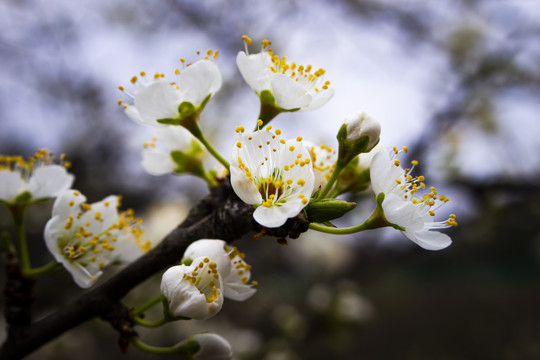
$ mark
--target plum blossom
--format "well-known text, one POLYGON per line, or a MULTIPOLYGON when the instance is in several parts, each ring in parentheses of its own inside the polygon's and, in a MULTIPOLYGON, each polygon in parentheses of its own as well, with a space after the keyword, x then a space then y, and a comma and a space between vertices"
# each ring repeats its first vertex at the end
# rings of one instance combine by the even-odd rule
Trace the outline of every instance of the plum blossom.
MULTIPOLYGON (((256 221, 263 226, 270 228, 278 227, 284 224, 288 218, 295 217, 308 203, 314 187, 314 177, 312 164, 309 152, 303 144, 301 136, 287 141, 280 139, 281 130, 271 131, 271 125, 264 130, 260 130, 245 135, 243 127, 236 128, 239 135, 233 146, 232 159, 230 169, 232 186, 237 195, 245 202, 256 206, 253 216, 256 221)), ((263 124, 260 119, 259 125, 263 124)))
POLYGON ((25 203, 58 196, 61 192, 70 188, 74 180, 74 176, 68 173, 66 169, 71 164, 67 163, 62 155, 61 159, 62 165, 54 164, 52 154, 48 151, 43 149, 38 151, 35 155, 26 160, 20 156, 8 156, 0 155, 0 203, 25 203))
MULTIPOLYGON (((245 50, 238 53, 236 60, 238 68, 247 84, 256 92, 259 97, 265 96, 265 92, 271 94, 275 102, 274 106, 284 111, 304 111, 317 109, 330 100, 334 94, 334 89, 329 87, 330 81, 324 81, 325 70, 321 68, 315 71, 310 64, 306 66, 288 62, 285 56, 280 57, 269 47, 270 41, 264 40, 262 44, 261 53, 249 54, 247 46, 245 50)), ((242 37, 247 45, 251 45, 251 40, 246 36, 242 37)))
POLYGON ((242 259, 246 256, 235 247, 227 245, 225 241, 217 239, 201 239, 189 245, 184 254, 182 262, 190 261, 201 256, 207 256, 217 263, 217 269, 221 276, 223 284, 224 296, 233 300, 240 301, 248 300, 257 290, 252 286, 258 284, 255 282, 248 283, 251 277, 250 266, 242 259))
POLYGON ((222 292, 222 279, 217 269, 217 264, 208 257, 202 256, 194 259, 190 266, 184 265, 174 266, 168 269, 162 276, 161 289, 162 294, 166 297, 169 305, 169 311, 175 316, 180 316, 199 320, 203 320, 214 316, 222 307, 224 298, 222 292))
MULTIPOLYGON (((213 54, 207 55, 202 59, 192 64, 186 64, 183 70, 176 69, 175 73, 177 77, 176 82, 165 79, 163 74, 156 73, 153 78, 148 80, 145 73, 141 72, 142 81, 136 76, 132 77, 131 81, 136 87, 134 94, 125 93, 133 99, 133 105, 119 99, 118 104, 123 107, 127 116, 134 121, 141 124, 156 126, 161 126, 165 123, 179 125, 184 118, 195 113, 200 113, 213 94, 221 88, 222 82, 221 74, 217 66, 209 57, 217 57, 217 51, 213 54)), ((125 92, 124 86, 119 86, 120 91, 125 92)), ((180 60, 185 63, 184 59, 180 60)))
POLYGON ((331 147, 324 144, 319 145, 315 145, 304 140, 304 144, 308 150, 312 161, 315 178, 315 182, 314 191, 324 188, 331 176, 336 166, 337 154, 336 150, 331 147))
MULTIPOLYGON (((434 222, 433 218, 437 209, 450 200, 446 197, 438 194, 434 187, 430 187, 430 192, 417 199, 418 192, 426 187, 423 176, 412 176, 411 172, 418 161, 412 161, 412 167, 407 169, 401 168, 399 159, 391 159, 387 151, 380 151, 375 154, 372 162, 370 171, 372 188, 377 198, 384 194, 384 199, 381 204, 386 220, 393 225, 397 225, 405 236, 423 248, 429 250, 439 250, 445 248, 451 244, 451 238, 437 230, 457 226, 456 215, 450 214, 447 220, 434 222)), ((393 153, 396 155, 400 152, 394 147, 393 153)))
POLYGON ((204 171, 202 164, 203 151, 200 142, 187 130, 183 127, 167 125, 169 126, 155 129, 155 135, 151 142, 145 142, 142 154, 142 165, 146 172, 153 175, 161 175, 169 173, 174 173, 178 174, 185 173, 192 173, 199 174, 204 171))
POLYGON ((141 222, 134 218, 132 211, 118 212, 119 201, 117 196, 109 196, 99 202, 91 204, 86 203, 86 197, 76 190, 67 190, 60 194, 53 206, 52 217, 46 225, 44 233, 46 245, 56 261, 62 264, 71 274, 77 285, 83 288, 87 288, 93 285, 102 274, 105 267, 116 262, 130 262, 151 248, 150 243, 141 239, 144 232, 136 224, 141 222))

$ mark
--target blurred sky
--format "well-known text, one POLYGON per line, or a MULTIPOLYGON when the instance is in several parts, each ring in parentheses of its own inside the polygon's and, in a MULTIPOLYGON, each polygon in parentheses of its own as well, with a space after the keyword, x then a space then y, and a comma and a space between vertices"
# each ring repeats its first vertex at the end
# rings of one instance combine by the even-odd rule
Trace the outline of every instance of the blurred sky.
MULTIPOLYGON (((44 146, 59 153, 84 129, 97 137, 115 127, 123 136, 120 150, 138 155, 142 143, 151 137, 152 130, 131 123, 116 105, 118 98, 127 99, 116 89, 119 84, 128 85, 130 77, 142 70, 172 75, 180 57, 197 60, 196 50, 220 49, 218 63, 227 83, 206 110, 201 124, 225 155, 229 154, 235 126, 253 124, 258 112, 258 101, 247 86, 241 85, 235 63, 236 53, 244 48, 240 35, 249 34, 256 44, 267 38, 272 40, 275 51, 293 61, 323 68, 336 91, 334 98, 319 111, 281 115, 275 123, 290 137, 301 135, 316 142, 335 143, 335 135, 344 115, 363 109, 379 118, 383 127, 381 142, 387 146, 411 145, 429 127, 431 118, 454 96, 458 82, 447 48, 453 33, 466 29, 482 39, 475 51, 487 53, 504 49, 511 52, 519 67, 538 72, 540 50, 537 35, 540 7, 539 1, 323 1, 240 1, 200 0, 151 2, 110 0, 78 1, 7 0, 0 3, 0 153, 10 153, 14 145, 27 147, 29 152, 44 146), (103 101, 100 119, 85 117, 93 104, 86 102, 86 91, 97 92, 103 101)), ((427 140, 434 169, 452 152, 453 162, 465 176, 484 179, 495 176, 534 175, 539 171, 540 132, 538 92, 507 90, 490 95, 496 131, 490 132, 469 121, 458 122, 440 142, 427 140)), ((256 52, 259 45, 252 45, 251 51, 256 52)))

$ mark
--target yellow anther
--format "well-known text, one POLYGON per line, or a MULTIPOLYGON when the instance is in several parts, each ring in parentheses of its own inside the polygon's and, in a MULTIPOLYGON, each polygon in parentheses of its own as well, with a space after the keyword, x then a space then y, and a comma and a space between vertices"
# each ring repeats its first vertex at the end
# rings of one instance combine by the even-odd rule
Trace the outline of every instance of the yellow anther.
POLYGON ((240 148, 242 147, 242 143, 238 141, 236 144, 237 147, 240 148))
POLYGON ((260 119, 257 120, 257 125, 260 126, 264 125, 263 124, 263 121, 260 119))
POLYGON ((289 171, 290 169, 289 165, 285 165, 284 168, 285 171, 289 171))
POLYGON ((411 164, 415 166, 419 164, 419 163, 417 160, 413 160, 412 162, 411 160, 411 164))
POLYGON ((394 165, 396 166, 400 166, 400 162, 397 158, 395 161, 394 159, 394 165))
POLYGON ((289 152, 290 150, 291 152, 295 150, 295 147, 294 146, 290 146, 289 148, 289 152))
POLYGON ((296 139, 296 141, 301 142, 302 141, 302 137, 300 136, 299 135, 296 139))
POLYGON ((284 139, 280 139, 280 143, 282 144, 286 144, 286 141, 284 139))
POLYGON ((281 130, 280 129, 276 129, 275 132, 276 135, 281 135, 281 130))
POLYGON ((404 153, 407 153, 408 152, 408 148, 405 146, 403 146, 402 149, 404 153))
POLYGON ((251 45, 252 42, 251 37, 250 39, 247 35, 243 35, 242 38, 242 39, 247 45, 251 45))
POLYGON ((290 185, 293 183, 293 180, 291 179, 287 179, 286 182, 289 186, 290 185))
POLYGON ((306 181, 302 179, 299 179, 297 182, 298 185, 303 186, 305 185, 306 181))
POLYGON ((302 204, 306 205, 307 204, 309 200, 307 198, 303 198, 302 200, 302 204))
POLYGON ((137 82, 138 78, 135 76, 133 76, 130 80, 131 83, 134 84, 137 82))
POLYGON ((174 71, 175 75, 180 75, 180 70, 179 69, 175 69, 174 71))

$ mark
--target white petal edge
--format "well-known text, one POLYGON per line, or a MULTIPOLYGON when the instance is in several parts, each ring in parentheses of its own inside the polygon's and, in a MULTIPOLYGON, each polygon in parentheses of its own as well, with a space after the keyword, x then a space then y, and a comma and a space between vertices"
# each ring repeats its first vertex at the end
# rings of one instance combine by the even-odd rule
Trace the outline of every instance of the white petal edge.
POLYGON ((192 103, 196 107, 198 107, 208 95, 212 95, 221 88, 222 82, 222 77, 218 67, 213 61, 203 59, 196 62, 188 67, 180 73, 179 80, 179 89, 183 103, 185 101, 192 103))
POLYGON ((283 74, 273 74, 271 81, 272 90, 277 106, 287 110, 299 108, 301 109, 308 106, 311 102, 312 98, 310 94, 308 94, 302 86, 289 77, 283 74))
POLYGON ((30 178, 28 184, 28 191, 30 191, 34 199, 38 199, 58 196, 62 192, 70 188, 74 180, 74 176, 67 173, 65 167, 58 165, 46 165, 35 170, 33 175, 30 178))
POLYGON ((8 202, 14 200, 18 196, 20 192, 23 188, 25 184, 21 177, 19 173, 15 172, 7 171, 0 171, 0 200, 8 202))
POLYGON ((145 171, 152 175, 158 176, 173 172, 175 170, 176 166, 169 153, 167 153, 154 149, 143 149, 142 152, 142 161, 141 163, 145 171))

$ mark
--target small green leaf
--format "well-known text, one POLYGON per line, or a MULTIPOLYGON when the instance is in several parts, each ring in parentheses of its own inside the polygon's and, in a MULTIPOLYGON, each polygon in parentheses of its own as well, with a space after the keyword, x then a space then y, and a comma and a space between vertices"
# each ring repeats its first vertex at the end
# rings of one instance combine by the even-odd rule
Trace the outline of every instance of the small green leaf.
POLYGON ((166 118, 162 118, 164 119, 157 119, 156 121, 161 124, 170 125, 180 125, 180 119, 166 118))

